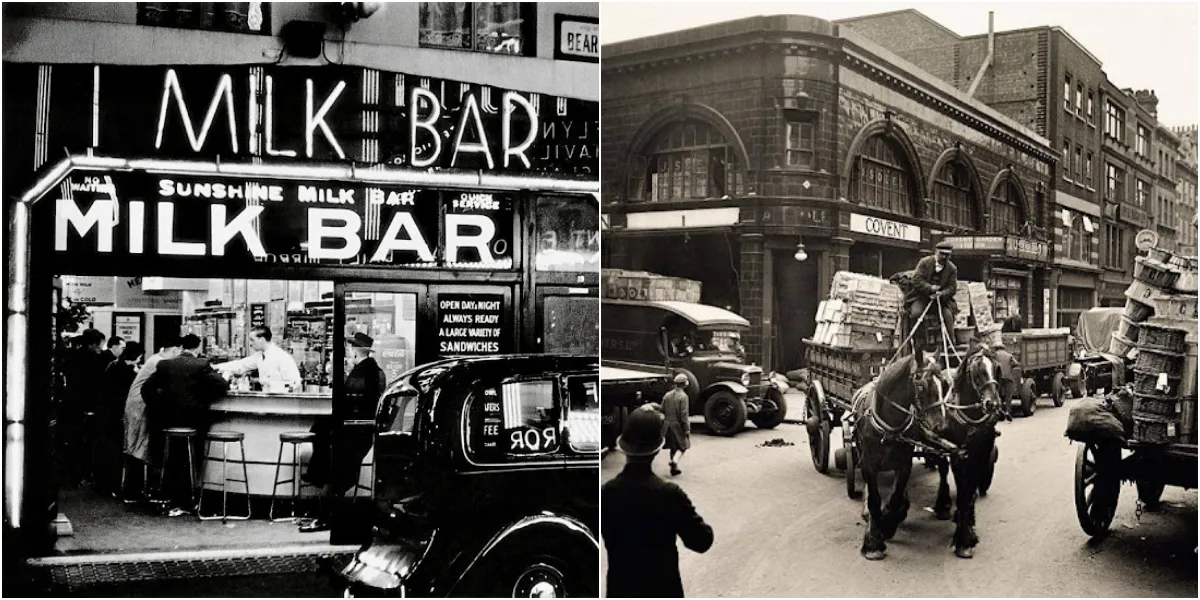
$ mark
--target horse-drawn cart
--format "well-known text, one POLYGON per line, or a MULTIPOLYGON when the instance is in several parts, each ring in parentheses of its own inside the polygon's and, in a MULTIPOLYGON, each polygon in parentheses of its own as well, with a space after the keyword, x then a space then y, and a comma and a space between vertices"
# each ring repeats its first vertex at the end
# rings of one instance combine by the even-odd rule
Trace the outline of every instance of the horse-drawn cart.
POLYGON ((1054 329, 1028 329, 1019 333, 1006 333, 1002 335, 1005 346, 1020 363, 1021 377, 1018 392, 1021 410, 1024 416, 1031 416, 1037 408, 1036 400, 1042 395, 1049 394, 1055 407, 1061 407, 1065 400, 1067 371, 1073 359, 1069 344, 1070 330, 1066 328, 1054 329))
POLYGON ((1134 482, 1138 491, 1139 507, 1155 508, 1166 485, 1193 489, 1197 488, 1197 444, 1149 444, 1133 441, 1125 443, 1092 441, 1084 443, 1078 448, 1075 467, 1075 503, 1078 519, 1083 531, 1092 537, 1102 537, 1107 534, 1116 512, 1122 482, 1134 482))

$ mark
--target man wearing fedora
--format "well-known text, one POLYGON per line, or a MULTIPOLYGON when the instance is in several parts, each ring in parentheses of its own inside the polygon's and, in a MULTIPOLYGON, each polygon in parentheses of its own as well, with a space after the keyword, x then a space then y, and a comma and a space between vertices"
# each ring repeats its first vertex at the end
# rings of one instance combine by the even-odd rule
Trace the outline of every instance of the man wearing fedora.
MULTIPOLYGON (((940 301, 942 321, 948 333, 953 336, 954 321, 958 308, 955 297, 958 282, 957 267, 950 260, 953 247, 948 241, 942 241, 936 245, 934 254, 921 259, 913 272, 903 302, 905 320, 904 335, 908 335, 924 313, 927 305, 940 301)), ((923 327, 913 335, 914 342, 923 344, 924 349, 933 350, 941 346, 941 339, 927 339, 923 327)), ((929 310, 937 311, 936 305, 929 310)))
POLYGON ((386 376, 372 356, 374 339, 364 333, 357 332, 347 338, 345 359, 348 373, 344 386, 345 412, 316 422, 311 431, 317 435, 309 468, 303 479, 315 485, 324 486, 324 498, 319 515, 310 521, 302 522, 299 529, 303 532, 328 531, 330 504, 355 486, 359 480, 361 463, 373 444, 373 430, 360 431, 343 428, 342 420, 374 420, 378 401, 386 386, 386 376))
POLYGON ((684 595, 678 561, 677 538, 689 549, 703 554, 713 543, 713 530, 696 511, 686 493, 677 486, 661 479, 652 471, 652 463, 664 444, 665 417, 655 405, 647 405, 632 411, 617 443, 628 461, 622 472, 602 486, 601 506, 602 512, 601 528, 608 559, 606 597, 651 597, 678 598, 684 595))

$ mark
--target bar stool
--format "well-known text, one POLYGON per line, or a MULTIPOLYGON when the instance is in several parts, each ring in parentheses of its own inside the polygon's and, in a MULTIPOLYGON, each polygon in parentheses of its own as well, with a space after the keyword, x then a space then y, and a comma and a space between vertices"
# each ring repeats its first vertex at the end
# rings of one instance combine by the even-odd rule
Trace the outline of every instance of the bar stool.
POLYGON ((196 489, 194 457, 192 447, 192 439, 198 434, 195 428, 179 427, 177 428, 166 428, 163 432, 165 437, 162 460, 159 473, 158 494, 162 495, 167 471, 169 467, 169 457, 172 441, 184 441, 188 458, 188 472, 191 494, 190 496, 194 505, 196 501, 196 489))
POLYGON ((276 465, 276 469, 269 512, 269 518, 271 522, 292 522, 296 520, 295 508, 301 492, 305 486, 316 490, 315 485, 303 480, 300 476, 301 462, 298 450, 303 443, 312 446, 317 435, 310 432, 284 432, 279 435, 280 441, 276 465), (292 484, 290 517, 275 519, 274 512, 278 485, 292 484), (292 456, 290 463, 292 470, 291 478, 286 480, 280 480, 280 473, 282 465, 282 456, 285 444, 291 444, 292 456))
POLYGON ((205 439, 206 446, 205 450, 204 475, 200 491, 200 500, 197 512, 199 519, 203 521, 220 519, 223 523, 229 520, 249 520, 251 515, 250 500, 244 443, 245 433, 233 431, 210 431, 205 439), (239 515, 231 516, 228 513, 227 501, 228 483, 243 483, 246 495, 246 512, 244 516, 239 515), (217 486, 222 492, 222 510, 220 515, 204 516, 202 509, 205 489, 213 489, 205 486, 217 486), (220 459, 222 466, 222 482, 207 481, 207 463, 212 460, 211 451, 213 442, 221 443, 222 453, 220 459), (228 472, 228 445, 236 443, 239 447, 240 453, 240 461, 243 471, 243 479, 230 479, 228 472))
MULTIPOLYGON (((121 499, 124 504, 136 504, 140 499, 130 499, 125 497, 126 493, 126 484, 129 465, 131 457, 127 455, 122 455, 122 461, 121 480, 118 492, 121 499)), ((149 467, 146 462, 142 462, 142 485, 141 494, 142 498, 148 498, 148 489, 149 467)))

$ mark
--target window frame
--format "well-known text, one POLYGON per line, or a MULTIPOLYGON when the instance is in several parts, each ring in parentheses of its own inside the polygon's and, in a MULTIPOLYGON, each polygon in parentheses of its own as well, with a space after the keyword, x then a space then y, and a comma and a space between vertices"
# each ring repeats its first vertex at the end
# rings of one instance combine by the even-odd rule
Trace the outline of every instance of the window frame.
MULTIPOLYGON (((630 176, 630 201, 635 203, 682 202, 720 199, 739 195, 744 185, 737 154, 731 143, 712 124, 696 119, 675 122, 659 131, 641 156, 635 157, 635 164, 630 176), (678 172, 681 184, 686 177, 694 184, 702 172, 705 192, 703 196, 686 195, 674 196, 675 167, 673 157, 690 158, 691 169, 680 168, 678 172), (720 172, 721 195, 711 193, 718 183, 714 175, 720 172), (704 160, 705 166, 703 171, 696 170, 696 159, 701 156, 704 160), (667 171, 658 171, 660 160, 667 160, 667 171), (691 132, 692 144, 685 143, 688 136, 687 127, 696 128, 691 132), (720 170, 713 170, 714 157, 722 165, 720 170), (659 183, 660 178, 654 176, 666 172, 665 183, 659 183), (705 136, 704 144, 697 143, 701 130, 705 136), (668 192, 664 197, 660 189, 668 192)), ((681 185, 680 190, 699 188, 686 188, 681 185)))
MULTIPOLYGON (((245 28, 232 27, 220 19, 214 8, 218 6, 236 5, 244 3, 201 3, 197 2, 187 3, 137 2, 135 21, 137 26, 160 27, 201 31, 210 31, 250 35, 273 36, 272 24, 273 2, 261 2, 262 23, 258 31, 245 28), (169 6, 164 12, 174 13, 190 5, 195 14, 196 23, 147 22, 149 18, 147 14, 148 10, 162 10, 161 5, 169 6), (207 7, 213 9, 213 22, 206 25, 200 22, 205 14, 202 10, 207 7)), ((247 2, 248 6, 254 2, 247 2)))
POLYGON ((1150 132, 1148 128, 1140 122, 1136 123, 1135 154, 1142 157, 1149 158, 1149 153, 1151 142, 1150 132))
POLYGON ((916 216, 913 204, 914 183, 913 176, 905 167, 902 153, 894 141, 883 135, 876 135, 865 140, 856 158, 856 172, 852 178, 853 194, 859 204, 894 214, 905 216, 916 216), (873 192, 868 199, 863 186, 867 186, 873 192), (871 153, 877 150, 886 151, 887 157, 882 155, 886 152, 871 153), (873 181, 868 181, 868 174, 872 174, 873 181))
POLYGON ((1106 116, 1105 135, 1124 144, 1126 143, 1126 110, 1111 100, 1106 101, 1106 116))
POLYGON ((1095 127, 1094 102, 1094 91, 1088 88, 1087 95, 1087 115, 1086 120, 1089 126, 1095 127))
POLYGON ((1063 89, 1064 93, 1064 103, 1063 101, 1064 110, 1069 113, 1072 112, 1073 103, 1071 98, 1074 87, 1072 86, 1073 78, 1069 72, 1064 75, 1064 85, 1063 89))
POLYGON ((471 465, 477 467, 508 467, 524 465, 548 465, 562 461, 564 444, 562 439, 565 412, 563 406, 564 393, 560 373, 537 373, 502 377, 489 377, 472 383, 462 410, 460 433, 460 444, 464 459, 471 465), (511 384, 550 381, 552 393, 552 410, 556 420, 555 426, 556 444, 553 450, 529 454, 514 454, 511 449, 496 450, 496 457, 488 456, 488 452, 472 445, 475 441, 472 433, 476 402, 485 400, 484 391, 492 388, 499 392, 500 401, 503 402, 503 386, 511 384))
POLYGON ((816 169, 815 160, 816 156, 815 149, 817 133, 817 122, 815 118, 796 115, 787 115, 785 119, 784 136, 784 165, 786 169, 811 171, 816 169), (792 134, 793 128, 797 128, 800 134, 798 141, 802 144, 807 141, 807 147, 802 146, 792 147, 792 134), (807 156, 807 164, 792 164, 792 155, 807 156), (808 131, 808 137, 804 136, 805 127, 808 131))
POLYGON ((1152 195, 1150 183, 1139 177, 1135 179, 1135 188, 1134 205, 1144 210, 1150 210, 1148 205, 1152 195))
POLYGON ((1083 103, 1084 87, 1082 82, 1077 82, 1076 85, 1074 99, 1074 112, 1077 117, 1081 119, 1084 117, 1083 110, 1083 103))
POLYGON ((1090 190, 1094 190, 1094 173, 1093 175, 1094 167, 1094 151, 1088 150, 1085 157, 1086 158, 1085 169, 1086 187, 1090 190))
POLYGON ((977 193, 967 171, 966 166, 957 160, 949 160, 934 175, 934 192, 931 202, 929 219, 940 224, 968 231, 976 231, 978 227, 977 211, 974 198, 977 193), (949 218, 941 218, 942 214, 949 215, 949 218), (947 181, 947 174, 951 175, 947 181))
POLYGON ((1073 165, 1071 149, 1071 142, 1069 138, 1064 138, 1062 150, 1062 159, 1061 163, 1063 166, 1062 171, 1064 180, 1070 182, 1072 181, 1072 177, 1073 165))
POLYGON ((564 412, 563 423, 563 428, 566 432, 567 448, 574 453, 581 454, 601 453, 602 437, 600 433, 602 415, 599 378, 599 374, 577 373, 568 373, 563 375, 563 381, 562 385, 567 399, 562 404, 564 412), (575 410, 572 405, 572 382, 582 380, 586 383, 593 383, 596 402, 596 421, 597 435, 594 448, 588 447, 576 447, 570 428, 572 414, 575 410))
POLYGON ((1026 217, 1022 199, 1016 184, 1010 179, 1005 179, 997 188, 996 192, 989 199, 988 232, 997 235, 1019 235, 1026 217), (999 220, 997 218, 1001 212, 1005 213, 1006 218, 1010 212, 1012 217, 999 220), (997 211, 998 206, 1004 207, 1003 211, 997 211), (1008 226, 1004 228, 998 226, 1003 224, 1008 226), (1003 197, 999 196, 999 192, 1005 194, 1003 197))
POLYGON ((527 2, 461 2, 418 2, 418 20, 417 24, 418 36, 418 47, 432 49, 524 57, 537 57, 537 33, 538 29, 536 4, 527 2), (478 48, 479 32, 479 19, 477 11, 480 5, 490 5, 493 4, 516 4, 520 21, 519 27, 520 35, 520 52, 498 52, 491 50, 478 48), (465 47, 434 43, 422 39, 423 27, 422 18, 425 14, 426 6, 433 4, 465 4, 469 15, 468 19, 470 23, 469 32, 470 43, 465 47))

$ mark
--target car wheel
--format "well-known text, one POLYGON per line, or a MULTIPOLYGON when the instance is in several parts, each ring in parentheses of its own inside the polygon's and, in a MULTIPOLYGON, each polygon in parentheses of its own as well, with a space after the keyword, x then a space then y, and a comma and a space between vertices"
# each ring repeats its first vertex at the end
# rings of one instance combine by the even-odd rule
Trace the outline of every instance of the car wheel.
POLYGON ((764 429, 773 429, 782 423, 786 415, 787 409, 786 401, 783 395, 778 389, 770 388, 768 391, 768 398, 777 405, 777 409, 763 413, 759 413, 750 417, 751 421, 759 428, 764 429))
POLYGON ((568 580, 561 570, 552 565, 540 561, 528 565, 519 571, 516 575, 511 591, 511 598, 551 598, 566 597, 568 593, 568 580))
POLYGON ((721 390, 714 393, 707 399, 704 409, 705 423, 714 434, 722 436, 732 436, 739 432, 744 427, 747 416, 746 406, 743 401, 729 392, 721 390))

